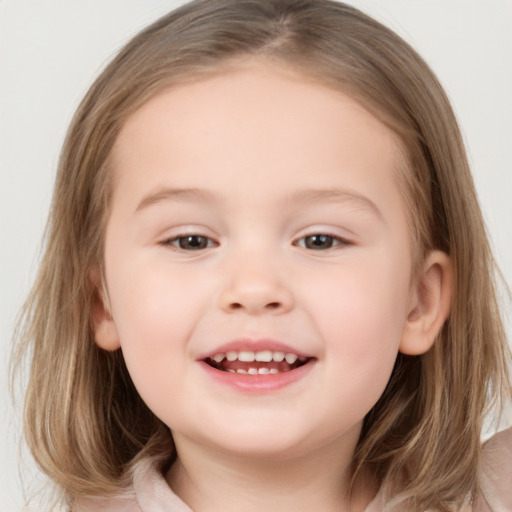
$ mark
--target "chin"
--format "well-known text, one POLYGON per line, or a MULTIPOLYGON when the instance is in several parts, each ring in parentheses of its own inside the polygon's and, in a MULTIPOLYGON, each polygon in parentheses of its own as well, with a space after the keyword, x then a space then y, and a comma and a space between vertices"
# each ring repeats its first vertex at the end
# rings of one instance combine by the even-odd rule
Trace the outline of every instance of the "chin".
MULTIPOLYGON (((305 429, 300 429, 301 425, 296 423, 287 425, 274 422, 268 425, 241 425, 234 422, 230 425, 237 425, 236 432, 231 428, 222 427, 215 431, 210 430, 202 439, 196 438, 198 443, 226 456, 243 458, 244 460, 257 462, 272 461, 284 461, 305 457, 330 446, 337 449, 332 445, 345 436, 330 431, 323 434, 316 429, 312 432, 305 429), (299 425, 299 429, 293 428, 299 425)), ((354 436, 348 436, 356 442, 359 435, 360 427, 358 426, 354 436)))

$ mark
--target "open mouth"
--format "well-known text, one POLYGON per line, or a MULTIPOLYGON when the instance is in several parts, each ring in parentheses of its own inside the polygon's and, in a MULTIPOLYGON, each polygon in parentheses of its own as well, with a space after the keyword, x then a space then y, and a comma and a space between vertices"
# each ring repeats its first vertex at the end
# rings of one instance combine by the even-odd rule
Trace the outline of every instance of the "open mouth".
POLYGON ((292 353, 288 353, 277 351, 265 350, 256 352, 246 351, 229 351, 225 353, 218 353, 204 360, 208 365, 215 369, 226 372, 251 375, 267 375, 278 374, 291 371, 308 363, 312 358, 305 357, 292 353))

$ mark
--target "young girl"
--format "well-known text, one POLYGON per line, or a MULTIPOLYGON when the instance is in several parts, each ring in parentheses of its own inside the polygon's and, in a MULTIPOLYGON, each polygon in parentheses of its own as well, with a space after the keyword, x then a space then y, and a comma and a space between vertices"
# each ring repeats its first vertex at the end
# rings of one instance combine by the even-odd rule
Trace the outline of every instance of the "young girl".
POLYGON ((483 415, 509 396, 508 351, 494 288, 494 266, 457 124, 444 92, 423 60, 395 34, 352 7, 326 0, 197 0, 165 16, 131 40, 92 86, 75 116, 62 153, 43 263, 26 308, 20 350, 32 351, 32 367, 26 402, 26 437, 37 463, 61 490, 62 500, 71 511, 367 511, 512 511, 512 433, 502 431, 481 448, 483 415))

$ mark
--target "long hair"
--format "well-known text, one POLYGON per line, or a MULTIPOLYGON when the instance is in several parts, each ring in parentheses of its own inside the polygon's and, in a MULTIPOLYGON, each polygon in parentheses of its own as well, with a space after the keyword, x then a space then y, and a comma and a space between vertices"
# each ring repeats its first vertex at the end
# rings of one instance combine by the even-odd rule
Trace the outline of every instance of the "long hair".
POLYGON ((75 114, 62 151, 47 230, 45 250, 37 279, 26 303, 20 325, 15 360, 28 353, 32 360, 25 409, 25 436, 38 465, 59 487, 69 502, 76 497, 118 492, 128 485, 131 469, 138 460, 150 457, 169 462, 174 457, 170 431, 143 403, 132 383, 120 352, 104 352, 94 344, 90 312, 99 292, 90 273, 102 268, 105 225, 108 218, 112 183, 109 155, 124 121, 148 99, 170 86, 217 72, 247 57, 259 57, 294 67, 306 75, 352 96, 400 137, 404 150, 398 170, 400 184, 409 212, 417 268, 428 250, 440 249, 449 254, 454 266, 456 287, 451 314, 430 351, 420 356, 399 355, 386 391, 365 418, 352 466, 352 478, 369 469, 381 483, 392 482, 394 495, 407 501, 408 511, 455 509, 477 492, 482 419, 490 404, 510 387, 507 375, 508 350, 495 292, 495 267, 457 122, 442 87, 421 57, 395 33, 351 6, 327 0, 196 0, 166 15, 137 35, 121 50, 93 84, 75 114))

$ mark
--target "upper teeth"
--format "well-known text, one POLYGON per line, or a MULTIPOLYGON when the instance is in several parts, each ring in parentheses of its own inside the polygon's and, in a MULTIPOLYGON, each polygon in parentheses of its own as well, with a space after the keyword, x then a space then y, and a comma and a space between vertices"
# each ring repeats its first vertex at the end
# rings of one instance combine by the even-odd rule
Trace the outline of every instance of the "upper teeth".
MULTIPOLYGON (((213 356, 213 360, 218 363, 222 362, 225 358, 229 361, 233 361, 237 360, 243 362, 251 362, 255 361, 262 362, 272 362, 270 361, 280 362, 286 360, 288 364, 292 364, 296 362, 299 357, 297 354, 277 351, 266 350, 264 351, 255 352, 249 351, 229 351, 226 353, 218 353, 213 356)), ((306 358, 300 358, 301 360, 306 358)))

